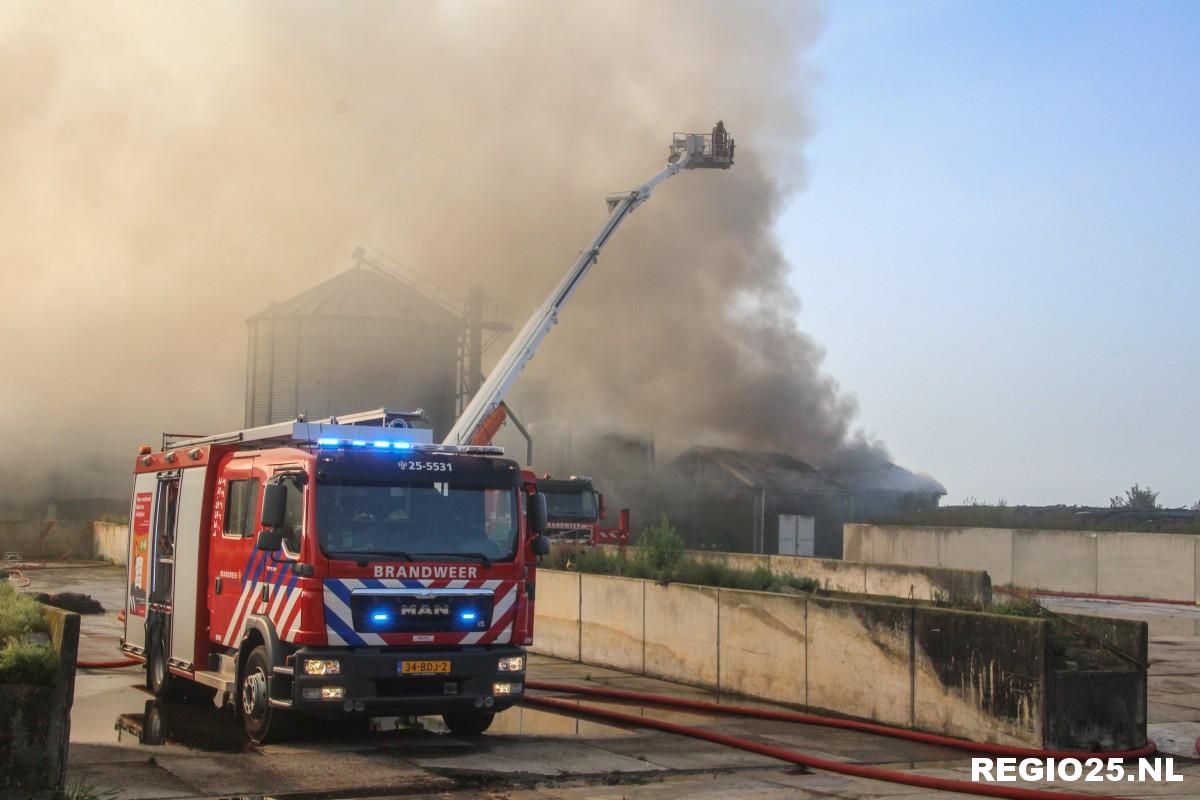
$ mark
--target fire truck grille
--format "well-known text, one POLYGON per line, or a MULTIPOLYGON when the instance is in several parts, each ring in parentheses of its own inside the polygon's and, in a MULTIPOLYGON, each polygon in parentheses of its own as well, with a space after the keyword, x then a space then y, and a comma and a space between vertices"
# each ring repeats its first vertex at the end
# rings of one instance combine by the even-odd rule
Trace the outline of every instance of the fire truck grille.
POLYGON ((459 693, 459 683, 455 680, 447 680, 443 677, 412 677, 410 678, 393 678, 376 680, 376 694, 380 697, 402 697, 444 695, 455 695, 459 693))
POLYGON ((491 621, 494 597, 490 592, 471 594, 439 594, 435 590, 418 595, 354 593, 351 599, 351 612, 355 631, 364 633, 463 632, 487 631, 491 621))

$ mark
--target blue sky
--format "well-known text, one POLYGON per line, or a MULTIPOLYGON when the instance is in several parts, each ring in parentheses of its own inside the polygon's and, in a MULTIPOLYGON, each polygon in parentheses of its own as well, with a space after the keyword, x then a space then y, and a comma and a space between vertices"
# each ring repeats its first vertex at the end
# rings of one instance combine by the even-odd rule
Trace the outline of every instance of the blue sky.
POLYGON ((1200 500, 1200 363, 1200 8, 1200 2, 874 2, 833 0, 812 59, 822 75, 814 95, 818 131, 807 147, 809 181, 777 225, 803 302, 798 321, 827 349, 827 370, 860 401, 860 427, 884 440, 900 464, 930 472, 948 486, 948 500, 1102 504, 1135 481, 1161 491, 1160 502, 1178 506, 1200 500))

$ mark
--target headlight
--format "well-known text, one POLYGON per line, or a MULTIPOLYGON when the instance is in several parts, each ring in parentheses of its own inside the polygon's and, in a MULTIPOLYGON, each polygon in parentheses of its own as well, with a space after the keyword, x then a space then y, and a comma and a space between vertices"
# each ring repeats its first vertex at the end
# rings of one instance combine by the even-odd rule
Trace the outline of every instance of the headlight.
POLYGON ((498 671, 503 672, 519 672, 524 670, 525 666, 525 656, 521 655, 517 656, 501 658, 498 663, 498 671))
POLYGON ((306 659, 304 665, 304 672, 308 675, 336 675, 340 674, 340 662, 337 660, 324 660, 306 659))

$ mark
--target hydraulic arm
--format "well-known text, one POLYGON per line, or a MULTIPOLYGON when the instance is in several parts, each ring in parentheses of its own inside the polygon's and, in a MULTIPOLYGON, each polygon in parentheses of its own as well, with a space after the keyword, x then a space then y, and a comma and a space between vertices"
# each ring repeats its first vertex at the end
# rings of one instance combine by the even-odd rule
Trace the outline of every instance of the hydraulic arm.
POLYGON ((648 199, 656 186, 682 169, 713 168, 727 169, 733 162, 734 142, 728 135, 722 122, 718 122, 711 134, 674 134, 667 165, 642 185, 632 190, 610 194, 606 199, 610 214, 596 235, 580 253, 565 275, 518 333, 444 440, 445 444, 479 444, 482 433, 489 440, 502 420, 504 397, 557 321, 559 313, 598 258, 600 251, 625 218, 648 199))

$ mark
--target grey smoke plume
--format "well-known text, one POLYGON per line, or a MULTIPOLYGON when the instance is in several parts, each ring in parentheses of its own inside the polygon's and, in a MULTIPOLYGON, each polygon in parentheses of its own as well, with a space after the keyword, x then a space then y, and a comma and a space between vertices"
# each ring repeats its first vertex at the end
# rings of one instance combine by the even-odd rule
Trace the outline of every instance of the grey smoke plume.
POLYGON ((539 300, 602 219, 605 193, 637 184, 661 164, 672 130, 707 130, 721 116, 738 139, 738 165, 728 173, 682 175, 665 184, 621 232, 533 365, 522 397, 588 425, 651 425, 667 447, 701 441, 788 450, 819 462, 847 450, 855 408, 821 368, 821 350, 795 326, 797 304, 771 227, 786 197, 803 184, 803 147, 811 126, 806 98, 814 78, 805 53, 820 28, 819 9, 803 3, 621 2, 564 3, 532 0, 518 3, 8 3, 0 7, 0 280, 6 390, 0 398, 0 480, 7 499, 27 492, 123 495, 134 448, 164 430, 205 433, 241 424, 246 316, 341 270, 358 242, 386 251, 459 291, 478 281, 523 312, 539 300))

